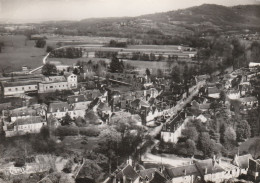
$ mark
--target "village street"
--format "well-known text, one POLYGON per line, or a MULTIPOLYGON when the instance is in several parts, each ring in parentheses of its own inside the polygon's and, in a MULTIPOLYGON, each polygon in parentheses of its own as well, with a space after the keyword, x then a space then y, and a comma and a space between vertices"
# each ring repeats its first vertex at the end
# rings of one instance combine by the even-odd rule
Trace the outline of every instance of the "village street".
MULTIPOLYGON (((169 165, 176 167, 176 166, 180 166, 189 164, 191 160, 191 158, 181 158, 175 155, 169 154, 160 154, 156 155, 151 153, 151 149, 157 144, 159 143, 159 140, 154 139, 161 131, 163 126, 163 123, 160 123, 162 124, 158 126, 149 132, 149 135, 153 138, 154 144, 143 154, 141 158, 144 163, 166 164, 169 165)), ((189 89, 190 94, 184 102, 182 99, 179 101, 178 101, 177 105, 172 108, 169 110, 169 114, 172 116, 168 118, 166 122, 170 122, 172 120, 173 116, 177 114, 177 112, 182 110, 188 103, 192 101, 193 97, 197 95, 199 91, 199 89, 203 86, 205 82, 203 81, 197 84, 189 89)))

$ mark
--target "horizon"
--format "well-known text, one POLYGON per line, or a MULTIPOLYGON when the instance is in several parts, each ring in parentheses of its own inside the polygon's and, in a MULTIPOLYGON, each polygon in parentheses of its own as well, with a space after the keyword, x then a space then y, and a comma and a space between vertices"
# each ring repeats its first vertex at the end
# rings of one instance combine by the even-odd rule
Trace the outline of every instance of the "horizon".
POLYGON ((143 0, 141 1, 135 0, 73 0, 7 0, 0 0, 0 21, 7 23, 38 23, 46 21, 79 21, 83 19, 97 18, 128 17, 134 17, 148 14, 152 14, 188 8, 195 6, 199 6, 203 4, 215 4, 230 7, 230 6, 245 5, 260 5, 260 1, 256 0, 231 0, 227 1, 223 0, 184 0, 180 2, 175 0, 162 0, 159 2, 155 0, 143 0))

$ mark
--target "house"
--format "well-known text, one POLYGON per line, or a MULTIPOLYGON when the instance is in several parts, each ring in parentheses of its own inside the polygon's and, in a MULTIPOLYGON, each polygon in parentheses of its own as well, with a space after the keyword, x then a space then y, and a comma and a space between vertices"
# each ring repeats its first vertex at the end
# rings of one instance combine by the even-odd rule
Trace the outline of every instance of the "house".
POLYGON ((235 99, 239 99, 240 97, 240 91, 238 90, 229 90, 228 92, 227 90, 226 96, 230 99, 234 100, 235 99))
POLYGON ((1 91, 2 95, 6 97, 7 96, 18 96, 22 94, 24 94, 30 92, 37 92, 38 88, 38 82, 36 81, 21 81, 17 82, 1 82, 1 91))
POLYGON ((240 101, 242 105, 249 107, 257 107, 258 106, 258 102, 257 98, 253 96, 254 97, 246 97, 238 99, 238 101, 240 101))
POLYGON ((68 73, 66 74, 63 75, 65 76, 52 76, 44 77, 42 82, 39 83, 39 88, 38 92, 40 93, 44 93, 53 92, 57 90, 67 90, 76 89, 77 87, 77 75, 68 73))
POLYGON ((260 63, 252 62, 251 63, 250 61, 249 66, 250 71, 254 71, 256 69, 254 68, 260 67, 260 63))
POLYGON ((9 116, 11 120, 11 122, 13 122, 17 120, 17 119, 21 119, 26 118, 33 116, 39 116, 39 111, 36 110, 31 108, 23 107, 22 108, 18 108, 11 110, 9 110, 9 116))
POLYGON ((178 139, 181 135, 181 131, 185 128, 186 123, 190 120, 190 118, 186 118, 185 120, 185 112, 181 112, 175 116, 171 121, 164 124, 161 133, 161 138, 164 142, 168 142, 177 143, 178 139))
POLYGON ((135 172, 134 168, 129 164, 124 167, 124 168, 120 170, 116 170, 111 176, 104 181, 104 183, 116 183, 140 183, 140 178, 136 171, 135 172))
POLYGON ((219 98, 220 96, 220 90, 215 86, 213 87, 208 87, 208 92, 207 90, 208 96, 208 97, 215 98, 219 98))
POLYGON ((221 183, 224 179, 225 181, 224 174, 226 171, 221 167, 217 161, 213 158, 214 159, 209 159, 197 161, 195 161, 195 164, 198 169, 198 171, 202 180, 207 181, 211 181, 217 183, 221 183))
POLYGON ((195 118, 199 120, 203 123, 205 123, 209 120, 202 114, 201 114, 195 118))
POLYGON ((54 103, 50 103, 47 110, 47 117, 48 119, 51 115, 58 119, 62 119, 66 114, 67 113, 69 114, 72 119, 78 118, 79 117, 83 117, 85 116, 85 112, 87 108, 88 108, 86 103, 82 102, 81 102, 70 104, 66 102, 52 102, 54 103))
POLYGON ((100 102, 97 107, 97 109, 96 109, 98 114, 104 121, 109 122, 109 118, 110 118, 112 112, 110 107, 109 107, 107 103, 101 102, 100 102))
POLYGON ((260 175, 259 177, 260 169, 260 161, 258 158, 257 160, 249 159, 248 175, 249 175, 253 176, 256 181, 257 179, 259 183, 260 175))
POLYGON ((29 117, 16 119, 13 123, 9 124, 9 127, 5 128, 6 137, 9 137, 19 135, 23 135, 27 133, 39 133, 41 128, 44 126, 47 126, 47 121, 43 118, 39 116, 33 116, 29 117))
POLYGON ((199 175, 198 169, 197 168, 195 164, 191 164, 189 165, 181 166, 170 168, 165 168, 163 172, 166 178, 172 182, 173 183, 192 183, 196 180, 199 175))
POLYGON ((47 118, 51 117, 49 116, 51 115, 58 119, 62 119, 66 114, 67 113, 70 111, 72 111, 72 107, 66 102, 52 102, 54 103, 50 103, 48 107, 47 114, 47 118))
POLYGON ((167 180, 161 172, 156 168, 149 168, 151 169, 146 169, 138 171, 137 173, 139 174, 140 178, 140 183, 166 183, 167 181, 167 180))

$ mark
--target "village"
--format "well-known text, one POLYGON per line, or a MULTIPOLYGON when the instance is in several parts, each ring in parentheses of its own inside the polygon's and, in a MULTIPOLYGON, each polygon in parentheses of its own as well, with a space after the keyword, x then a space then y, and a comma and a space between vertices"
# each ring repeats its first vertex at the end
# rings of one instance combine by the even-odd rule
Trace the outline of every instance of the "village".
MULTIPOLYGON (((113 57, 109 66, 105 63, 94 64, 90 61, 86 63, 80 62, 70 66, 57 65, 49 58, 44 61, 44 65, 38 69, 42 74, 30 72, 25 65, 19 75, 19 71, 15 76, 1 78, 1 94, 3 99, 0 104, 1 116, 1 128, 6 139, 32 134, 42 134, 46 128, 50 131, 51 136, 55 136, 56 143, 60 143, 67 136, 75 136, 79 141, 84 136, 99 136, 111 126, 122 127, 132 129, 127 133, 142 133, 139 138, 146 138, 150 135, 150 140, 142 140, 138 142, 133 141, 136 145, 135 150, 121 160, 122 164, 118 166, 118 155, 108 161, 110 176, 106 178, 104 182, 149 182, 153 183, 164 182, 198 182, 202 181, 221 182, 233 178, 246 177, 256 181, 259 177, 260 160, 256 159, 256 154, 252 155, 247 152, 237 152, 231 159, 228 153, 225 157, 217 156, 224 153, 221 149, 215 149, 211 146, 220 146, 221 138, 225 138, 223 143, 229 143, 226 148, 233 146, 233 141, 237 140, 244 141, 252 136, 259 136, 259 124, 251 127, 245 120, 240 123, 242 129, 236 135, 233 128, 224 127, 230 130, 223 129, 226 133, 210 130, 210 125, 218 118, 241 116, 243 120, 249 119, 252 111, 258 108, 258 95, 253 95, 256 89, 253 81, 257 81, 260 64, 251 62, 247 68, 234 69, 226 69, 224 73, 216 72, 212 74, 184 76, 185 80, 178 82, 177 77, 173 81, 161 73, 152 76, 153 71, 147 68, 144 72, 139 73, 130 68, 125 69, 124 65, 117 57, 113 57), (185 161, 162 162, 161 153, 168 153, 193 157, 185 161), (201 153, 196 155, 196 143, 202 143, 201 153), (219 137, 219 133, 223 133, 225 137, 219 137), (113 165, 112 159, 116 161, 117 165, 113 165), (144 147, 151 140, 152 144, 144 147), (113 173, 113 167, 118 167, 113 173), (198 132, 201 134, 198 141, 198 132), (154 155, 149 157, 150 152, 154 155), (137 155, 134 159, 130 157, 137 155), (205 140, 204 144, 200 140, 205 140)), ((26 160, 20 158, 14 160, 14 164, 3 165, 2 171, 10 176, 33 172, 26 160)), ((72 177, 77 181, 94 178, 79 176, 86 166, 84 160, 67 173, 74 172, 72 177)), ((52 167, 48 166, 37 171, 45 172, 52 167)), ((47 174, 40 182, 44 182, 49 179, 47 174)), ((88 140, 83 140, 82 144, 89 144, 88 140)), ((220 124, 216 129, 223 128, 220 124)), ((64 166, 68 166, 68 161, 64 166)))

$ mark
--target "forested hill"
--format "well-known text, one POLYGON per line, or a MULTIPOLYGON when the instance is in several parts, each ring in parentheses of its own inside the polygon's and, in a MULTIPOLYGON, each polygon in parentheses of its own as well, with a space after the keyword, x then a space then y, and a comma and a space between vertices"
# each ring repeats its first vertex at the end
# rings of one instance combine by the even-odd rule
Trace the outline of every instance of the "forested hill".
POLYGON ((260 31, 260 5, 243 5, 231 7, 227 7, 219 5, 209 4, 202 4, 204 5, 179 10, 133 17, 105 18, 99 18, 85 19, 78 22, 68 23, 67 22, 66 27, 76 29, 81 34, 86 35, 128 37, 143 38, 144 35, 155 36, 179 36, 188 35, 196 33, 210 33, 234 31, 240 31, 248 30, 253 32, 260 31))

